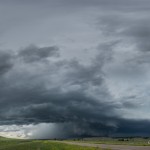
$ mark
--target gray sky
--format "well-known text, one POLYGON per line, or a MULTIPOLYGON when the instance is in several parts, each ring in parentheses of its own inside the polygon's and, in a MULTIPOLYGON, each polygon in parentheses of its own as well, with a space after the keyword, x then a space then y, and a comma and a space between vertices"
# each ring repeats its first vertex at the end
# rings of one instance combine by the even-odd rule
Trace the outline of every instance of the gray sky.
POLYGON ((149 69, 150 59, 150 22, 149 18, 150 8, 150 4, 149 0, 55 0, 25 0, 0 0, 0 88, 0 134, 13 137, 38 138, 46 138, 83 136, 118 135, 150 135, 150 129, 148 129, 150 122, 150 113, 149 109, 150 105, 150 94, 149 90, 150 86, 150 73, 149 69))

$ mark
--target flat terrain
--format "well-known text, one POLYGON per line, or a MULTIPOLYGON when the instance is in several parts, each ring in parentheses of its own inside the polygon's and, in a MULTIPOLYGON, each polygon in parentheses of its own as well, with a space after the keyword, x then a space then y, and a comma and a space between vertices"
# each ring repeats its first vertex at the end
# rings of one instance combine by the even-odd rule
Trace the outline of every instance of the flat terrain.
POLYGON ((82 146, 74 145, 67 144, 56 141, 44 140, 18 140, 14 139, 0 138, 0 150, 104 150, 100 148, 89 147, 91 146, 86 147, 82 146))
POLYGON ((118 145, 104 144, 94 144, 90 143, 76 142, 65 142, 63 143, 74 145, 83 146, 92 147, 105 149, 118 150, 150 150, 150 146, 134 146, 122 145, 118 145))
POLYGON ((69 140, 67 141, 76 142, 88 143, 93 144, 106 144, 111 145, 109 144, 114 145, 123 145, 138 146, 150 146, 150 138, 131 138, 133 137, 125 138, 108 138, 102 137, 98 137, 96 138, 89 138, 77 139, 69 140))
POLYGON ((22 140, 12 139, 4 138, 0 137, 0 150, 150 150, 149 142, 148 144, 149 139, 137 138, 125 139, 101 138, 95 138, 83 139, 65 140, 22 140))

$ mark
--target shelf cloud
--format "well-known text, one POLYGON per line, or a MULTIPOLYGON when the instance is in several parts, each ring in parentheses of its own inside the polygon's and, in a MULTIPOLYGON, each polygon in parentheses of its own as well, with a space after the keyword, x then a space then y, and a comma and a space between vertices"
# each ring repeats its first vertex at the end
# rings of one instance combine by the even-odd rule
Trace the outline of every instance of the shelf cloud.
POLYGON ((150 61, 150 41, 149 0, 79 0, 65 0, 23 1, 13 0, 0 1, 0 21, 1 25, 0 30, 0 39, 1 43, 0 48, 0 131, 1 135, 27 138, 64 138, 75 137, 98 136, 150 136, 150 113, 149 109, 150 103, 149 99, 150 77, 149 65, 150 61))

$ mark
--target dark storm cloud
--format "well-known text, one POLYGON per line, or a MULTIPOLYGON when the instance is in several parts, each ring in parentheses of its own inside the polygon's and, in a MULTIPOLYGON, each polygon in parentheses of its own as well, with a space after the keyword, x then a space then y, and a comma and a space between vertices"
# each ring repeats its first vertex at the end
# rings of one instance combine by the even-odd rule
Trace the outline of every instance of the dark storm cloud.
POLYGON ((39 61, 46 58, 54 56, 57 57, 59 55, 58 52, 58 48, 55 46, 49 47, 39 48, 34 45, 30 45, 30 46, 20 51, 19 56, 23 58, 26 62, 30 62, 39 61))
POLYGON ((149 130, 150 121, 146 120, 138 121, 140 120, 132 120, 126 119, 128 120, 122 120, 120 121, 120 125, 118 126, 118 130, 117 132, 119 133, 116 133, 116 136, 138 136, 140 135, 145 136, 149 136, 150 134, 150 128, 149 130))
MULTIPOLYGON (((94 135, 98 135, 103 133, 97 133, 100 129, 104 134, 108 128, 112 129, 111 120, 113 123, 113 117, 116 116, 115 109, 119 107, 117 104, 108 102, 111 98, 103 82, 103 77, 101 69, 106 60, 104 57, 109 57, 104 55, 104 50, 102 53, 103 59, 97 63, 93 62, 92 65, 88 66, 81 65, 78 61, 73 60, 67 61, 50 62, 48 63, 36 61, 34 64, 30 61, 27 63, 20 61, 20 58, 28 56, 29 58, 40 57, 40 59, 46 59, 47 57, 43 54, 47 48, 37 48, 35 49, 31 48, 29 52, 27 47, 20 53, 16 55, 16 59, 14 61, 14 66, 12 70, 10 70, 8 76, 1 81, 1 85, 4 87, 0 89, 1 96, 0 123, 1 125, 22 124, 36 124, 45 122, 48 123, 66 123, 65 128, 68 126, 68 130, 65 130, 67 138, 69 136, 94 135), (93 93, 91 87, 95 89, 93 93), (58 79, 60 83, 56 83, 58 79), (74 131, 73 128, 78 129, 74 131), (31 69, 35 67, 37 69, 31 69), (29 56, 28 52, 31 54, 29 56), (44 68, 44 71, 41 69, 44 68), (98 94, 98 97, 95 95, 98 94), (40 51, 44 51, 43 53, 40 51)), ((50 52, 54 49, 50 47, 50 52)))
MULTIPOLYGON (((82 65, 78 62, 73 60, 67 62, 63 61, 53 63, 51 62, 48 64, 44 62, 32 64, 26 64, 23 62, 17 63, 22 56, 27 56, 18 54, 14 63, 15 65, 13 69, 9 73, 6 83, 2 82, 3 83, 3 87, 0 92, 2 97, 1 104, 1 114, 4 114, 8 120, 12 117, 13 123, 15 118, 21 122, 26 119, 30 122, 34 122, 39 123, 43 121, 50 122, 64 122, 80 120, 88 120, 89 115, 93 119, 94 115, 98 114, 108 108, 108 109, 112 107, 108 102, 103 103, 103 99, 110 100, 109 94, 105 88, 101 71, 102 64, 104 61, 98 64, 94 63, 92 66, 86 67, 82 65), (96 89, 98 85, 97 93, 100 89, 100 93, 98 93, 100 97, 99 99, 93 98, 93 96, 88 95, 88 91, 90 92, 91 85, 96 89), (91 113, 88 115, 88 109, 91 109, 91 113), (97 111, 94 112, 92 111, 97 107, 97 111), (10 111, 5 112, 4 109, 8 109, 10 111), (35 67, 38 70, 31 70, 35 67), (56 84, 58 79, 60 83, 56 84), (5 95, 9 92, 9 96, 5 95), (11 106, 7 105, 11 102, 11 106), (44 73, 42 69, 42 68, 44 68, 44 73), (23 69, 28 68, 25 70, 23 69), (22 120, 19 119, 22 118, 22 120)), ((39 56, 39 52, 37 48, 33 54, 31 49, 29 57, 39 56)), ((41 52, 45 50, 45 48, 40 48, 41 52)), ((45 55, 41 58, 44 59, 45 55)), ((4 77, 3 81, 6 79, 4 77)))
MULTIPOLYGON (((97 52, 96 57, 89 61, 89 65, 85 65, 76 59, 65 60, 59 56, 59 50, 58 46, 40 47, 33 45, 20 50, 13 53, 1 51, 0 54, 0 75, 4 75, 0 79, 0 125, 10 125, 15 124, 19 125, 28 124, 51 123, 56 123, 61 130, 66 132, 64 137, 75 136, 89 136, 112 135, 134 135, 138 134, 143 135, 150 135, 149 129, 146 130, 150 124, 150 122, 146 120, 137 120, 123 119, 122 115, 124 115, 122 109, 132 110, 139 106, 136 102, 138 96, 126 96, 116 99, 109 90, 106 80, 108 78, 107 73, 111 72, 117 78, 121 78, 123 80, 131 78, 137 78, 139 74, 143 76, 143 67, 139 67, 139 63, 145 64, 149 62, 150 55, 149 51, 150 47, 149 41, 150 37, 150 29, 147 12, 148 13, 149 2, 145 0, 126 0, 128 1, 120 0, 79 0, 63 0, 62 2, 57 1, 58 6, 63 6, 65 7, 60 7, 58 12, 65 8, 74 9, 79 8, 81 11, 85 6, 88 7, 100 8, 100 14, 96 21, 97 30, 101 30, 102 38, 110 39, 102 43, 97 47, 97 52), (125 45, 134 46, 132 53, 128 51, 124 53, 126 55, 117 55, 123 51, 117 51, 115 47, 125 45)), ((34 4, 34 1, 19 1, 17 0, 12 3, 27 4, 34 4)), ((44 5, 44 3, 40 1, 36 1, 36 5, 40 4, 44 5)), ((49 0, 44 2, 49 5, 49 0)), ((46 6, 49 10, 50 5, 46 6)), ((57 2, 51 1, 52 4, 57 2)))
MULTIPOLYGON (((2 88, 0 90, 0 124, 5 125, 18 124, 16 125, 27 124, 52 123, 58 124, 58 130, 65 130, 61 133, 66 132, 60 137, 89 136, 97 136, 104 135, 123 134, 126 129, 132 130, 133 126, 137 123, 131 120, 131 126, 128 126, 129 121, 125 119, 121 119, 116 111, 122 107, 127 107, 134 108, 135 106, 129 102, 130 103, 119 103, 115 102, 107 89, 104 79, 104 75, 102 69, 106 62, 111 61, 112 47, 117 43, 106 44, 98 47, 99 54, 93 62, 88 67, 81 64, 76 60, 65 61, 63 60, 58 60, 55 62, 50 61, 50 62, 39 61, 41 59, 47 59, 50 55, 50 59, 55 56, 55 50, 58 54, 58 50, 54 47, 32 47, 23 49, 23 51, 15 55, 15 59, 13 59, 13 68, 9 70, 7 77, 5 77, 0 82, 2 88), (38 61, 33 62, 31 61, 27 61, 28 63, 21 61, 22 56, 29 60, 32 58, 38 57, 38 61)), ((149 122, 139 122, 139 124, 144 124, 148 126, 149 122)))
POLYGON ((2 75, 11 69, 13 65, 11 61, 12 57, 10 53, 8 52, 0 51, 0 75, 2 75))

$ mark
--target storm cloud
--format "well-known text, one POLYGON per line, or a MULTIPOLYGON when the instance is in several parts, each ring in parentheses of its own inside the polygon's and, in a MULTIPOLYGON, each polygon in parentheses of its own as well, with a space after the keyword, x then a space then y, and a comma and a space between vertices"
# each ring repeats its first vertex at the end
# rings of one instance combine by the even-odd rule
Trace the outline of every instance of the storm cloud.
POLYGON ((2 26, 0 30, 3 34, 0 36, 1 44, 0 58, 0 132, 7 134, 11 131, 22 137, 31 138, 61 138, 91 136, 150 136, 150 131, 148 128, 150 124, 150 113, 149 108, 150 104, 149 97, 150 95, 148 90, 150 87, 149 69, 150 47, 149 41, 150 39, 149 0, 130 0, 125 1, 121 0, 76 0, 36 1, 22 1, 14 0, 13 2, 8 0, 0 2, 6 9, 1 11, 5 13, 8 9, 10 13, 5 16, 0 15, 2 26), (10 23, 9 18, 14 18, 10 23))
POLYGON ((58 56, 58 52, 57 54, 58 48, 54 46, 53 47, 49 47, 39 48, 33 45, 30 45, 30 46, 20 51, 19 56, 23 58, 26 62, 30 62, 39 61, 46 58, 53 56, 58 56))

